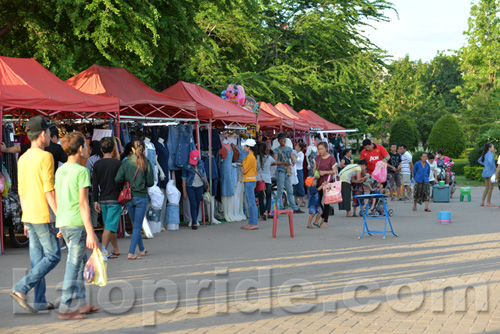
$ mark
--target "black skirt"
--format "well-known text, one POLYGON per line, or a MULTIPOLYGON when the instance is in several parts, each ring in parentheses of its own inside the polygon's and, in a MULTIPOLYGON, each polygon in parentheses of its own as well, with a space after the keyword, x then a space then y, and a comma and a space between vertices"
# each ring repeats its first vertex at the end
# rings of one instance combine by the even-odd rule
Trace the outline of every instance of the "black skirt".
POLYGON ((342 182, 341 187, 342 202, 340 203, 339 204, 339 210, 351 211, 351 195, 352 193, 351 188, 351 184, 346 182, 342 182))

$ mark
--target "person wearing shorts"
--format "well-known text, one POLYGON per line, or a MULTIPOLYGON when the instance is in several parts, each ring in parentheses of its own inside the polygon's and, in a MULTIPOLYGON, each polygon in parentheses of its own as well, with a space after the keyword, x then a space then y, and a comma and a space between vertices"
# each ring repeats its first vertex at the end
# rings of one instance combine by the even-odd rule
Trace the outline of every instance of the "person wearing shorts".
POLYGON ((122 163, 117 159, 112 158, 112 154, 115 144, 113 138, 109 137, 101 138, 100 145, 103 154, 103 158, 94 163, 93 171, 92 188, 94 201, 94 207, 97 213, 102 213, 104 225, 104 231, 102 237, 102 246, 107 247, 111 240, 113 247, 113 251, 108 253, 110 258, 116 258, 120 253, 118 246, 116 235, 118 228, 119 221, 122 211, 122 207, 118 202, 120 190, 116 185, 114 180, 122 163))
POLYGON ((315 221, 313 226, 321 227, 319 221, 321 217, 323 212, 320 201, 319 192, 327 182, 326 182, 318 188, 317 185, 317 179, 313 177, 309 177, 306 181, 306 183, 309 187, 308 193, 309 199, 308 203, 309 213, 309 219, 308 223, 307 228, 313 228, 312 223, 315 215, 316 217, 315 221))

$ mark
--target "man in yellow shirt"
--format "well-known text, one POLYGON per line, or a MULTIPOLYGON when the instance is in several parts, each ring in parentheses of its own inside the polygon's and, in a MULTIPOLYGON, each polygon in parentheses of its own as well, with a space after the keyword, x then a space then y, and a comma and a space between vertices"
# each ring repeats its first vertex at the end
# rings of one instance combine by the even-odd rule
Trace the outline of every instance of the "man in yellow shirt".
POLYGON ((31 142, 31 148, 18 159, 18 189, 22 211, 22 220, 25 225, 25 232, 30 240, 29 244, 32 269, 27 275, 14 285, 13 292, 9 295, 26 310, 33 313, 46 309, 52 309, 55 307, 45 299, 45 276, 59 263, 61 255, 60 250, 60 245, 57 239, 57 230, 54 223, 50 223, 49 210, 49 205, 55 214, 57 210, 54 187, 54 160, 51 153, 44 151, 50 142, 50 133, 49 126, 43 116, 37 116, 30 119, 26 125, 28 138, 31 142), (33 288, 35 289, 34 308, 26 303, 26 294, 33 288))

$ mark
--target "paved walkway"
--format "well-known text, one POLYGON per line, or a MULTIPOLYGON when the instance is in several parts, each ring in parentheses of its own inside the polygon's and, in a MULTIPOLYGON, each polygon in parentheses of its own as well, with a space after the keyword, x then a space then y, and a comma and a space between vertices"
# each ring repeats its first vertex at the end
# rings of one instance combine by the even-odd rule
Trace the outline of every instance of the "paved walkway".
MULTIPOLYGON (((32 315, 14 311, 13 303, 8 294, 13 284, 13 268, 29 267, 28 249, 6 248, 6 254, 0 257, 0 333, 55 333, 64 331, 74 333, 151 333, 164 332, 187 333, 475 333, 500 333, 500 246, 500 208, 479 207, 481 188, 473 188, 471 203, 460 203, 456 197, 449 203, 431 203, 432 213, 424 213, 422 205, 413 213, 410 203, 389 202, 394 212, 392 220, 397 237, 390 235, 384 240, 379 234, 358 239, 362 229, 362 219, 346 217, 337 210, 328 229, 305 229, 307 215, 295 215, 295 239, 290 239, 285 216, 279 219, 278 239, 271 238, 271 221, 261 222, 258 231, 242 231, 239 223, 203 227, 196 231, 186 228, 172 232, 164 232, 145 242, 152 252, 141 261, 127 261, 126 255, 130 239, 120 240, 122 257, 108 261, 109 284, 105 289, 87 284, 88 296, 93 304, 98 304, 106 310, 79 321, 58 321, 56 312, 32 315), (453 225, 437 225, 438 211, 452 211, 453 225)), ((52 301, 60 297, 59 287, 64 274, 66 251, 62 261, 47 277, 47 298, 52 301)), ((500 204, 496 189, 493 202, 500 204)), ((382 222, 373 222, 369 226, 377 226, 382 222)))

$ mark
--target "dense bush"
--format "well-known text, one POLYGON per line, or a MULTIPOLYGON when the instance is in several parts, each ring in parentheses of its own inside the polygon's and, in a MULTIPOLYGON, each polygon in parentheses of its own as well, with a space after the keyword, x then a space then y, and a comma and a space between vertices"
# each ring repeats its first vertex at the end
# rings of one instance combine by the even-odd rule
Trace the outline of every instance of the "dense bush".
POLYGON ((444 155, 448 156, 451 158, 458 158, 464 151, 466 146, 465 135, 460 125, 454 116, 447 114, 439 119, 434 125, 430 134, 427 144, 432 150, 434 152, 440 149, 444 150, 444 155))
POLYGON ((471 167, 478 167, 482 166, 478 163, 478 160, 480 157, 482 153, 482 149, 476 148, 473 149, 473 150, 469 152, 468 160, 471 167))
POLYGON ((485 144, 488 143, 493 143, 497 152, 500 152, 500 126, 496 125, 492 127, 487 131, 481 134, 477 137, 476 144, 477 148, 481 150, 484 149, 485 144))
POLYGON ((454 165, 451 167, 451 171, 455 173, 457 175, 464 176, 464 167, 469 166, 469 161, 466 159, 456 159, 452 161, 454 161, 454 165))
POLYGON ((464 169, 464 174, 466 178, 473 180, 479 181, 483 181, 482 175, 483 169, 483 167, 475 167, 465 166, 464 169))
POLYGON ((408 150, 412 151, 418 148, 419 136, 417 127, 414 120, 407 116, 403 116, 396 119, 391 122, 391 126, 389 143, 396 143, 399 145, 405 144, 408 150))
POLYGON ((419 162, 421 155, 424 152, 422 151, 414 151, 416 152, 412 153, 412 159, 414 165, 418 160, 419 162))

